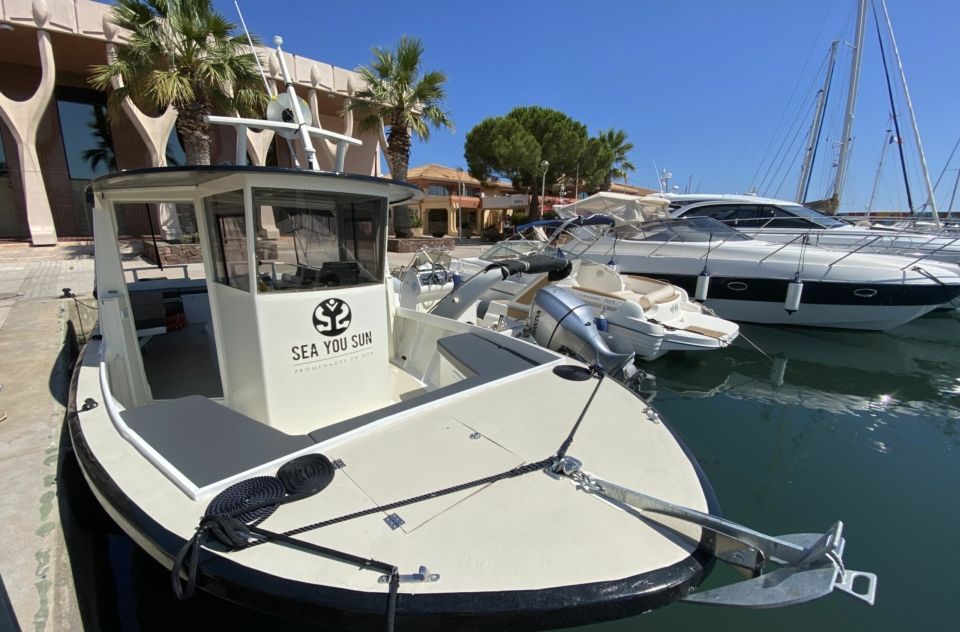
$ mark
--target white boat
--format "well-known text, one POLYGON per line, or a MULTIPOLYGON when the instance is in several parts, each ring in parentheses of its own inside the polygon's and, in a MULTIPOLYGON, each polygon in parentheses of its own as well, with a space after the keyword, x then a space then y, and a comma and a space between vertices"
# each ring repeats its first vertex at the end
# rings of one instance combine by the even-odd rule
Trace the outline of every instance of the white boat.
MULTIPOLYGON (((779 244, 756 240, 706 217, 644 222, 627 221, 597 240, 596 229, 583 237, 583 241, 594 240, 583 256, 602 262, 614 262, 622 274, 640 274, 677 285, 711 308, 718 315, 732 321, 871 330, 886 330, 915 319, 960 296, 960 267, 884 254, 839 252, 807 245, 779 244)), ((577 215, 577 204, 557 208, 562 217, 577 215)), ((666 199, 651 197, 644 200, 650 204, 667 205, 666 199)), ((616 218, 617 210, 608 210, 616 218)))
MULTIPOLYGON (((716 604, 767 607, 807 601, 839 589, 872 604, 876 577, 842 567, 842 523, 823 533, 769 537, 720 517, 711 485, 677 436, 641 399, 594 367, 489 330, 397 305, 385 267, 388 204, 416 201, 421 192, 407 184, 365 176, 237 165, 128 170, 92 182, 99 330, 83 351, 72 378, 68 424, 77 461, 95 497, 132 540, 172 572, 172 588, 184 599, 196 588, 295 620, 354 629, 545 629, 631 616, 682 599, 716 604), (118 250, 116 212, 130 204, 163 202, 193 206, 198 224, 205 280, 129 280, 118 250), (745 570, 753 579, 694 593, 717 557, 745 570), (257 228, 272 217, 281 236, 274 241, 257 228), (170 316, 165 327, 151 321, 154 312, 170 316)), ((557 322, 557 332, 574 337, 575 330, 557 322)))
MULTIPOLYGON (((706 313, 701 305, 692 301, 683 289, 656 279, 635 275, 622 275, 610 266, 576 256, 569 247, 562 258, 547 259, 544 271, 532 272, 526 262, 533 251, 554 252, 553 244, 564 239, 568 228, 584 225, 580 220, 568 221, 547 220, 528 225, 554 231, 546 242, 533 247, 530 241, 503 241, 474 259, 458 260, 443 251, 421 250, 401 273, 397 286, 402 305, 425 308, 432 313, 522 336, 534 331, 542 309, 548 301, 562 312, 581 304, 589 309, 589 316, 612 349, 633 351, 640 360, 654 360, 671 351, 700 351, 724 348, 736 339, 740 328, 736 324, 706 313), (538 291, 549 285, 552 298, 538 299, 538 291)), ((592 216, 589 220, 604 224, 613 223, 612 217, 592 216)), ((596 361, 594 357, 585 357, 588 362, 596 361)))
POLYGON ((827 215, 794 202, 746 195, 694 194, 664 194, 675 218, 710 217, 738 231, 769 242, 810 245, 833 250, 900 255, 914 259, 914 263, 933 262, 960 263, 960 235, 939 234, 877 224, 855 224, 835 216, 827 215))

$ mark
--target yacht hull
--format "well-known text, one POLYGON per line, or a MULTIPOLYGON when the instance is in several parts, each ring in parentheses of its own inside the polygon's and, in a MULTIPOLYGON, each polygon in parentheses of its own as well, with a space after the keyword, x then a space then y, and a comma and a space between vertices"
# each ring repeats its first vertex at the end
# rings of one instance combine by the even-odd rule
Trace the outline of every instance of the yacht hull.
MULTIPOLYGON (((926 314, 960 294, 960 286, 933 284, 883 284, 805 281, 799 309, 792 313, 786 310, 785 303, 790 280, 757 278, 713 276, 710 280, 709 294, 705 304, 723 318, 739 322, 793 325, 865 330, 888 330, 926 314)), ((696 290, 697 276, 653 273, 645 273, 683 288, 692 294, 696 290)))

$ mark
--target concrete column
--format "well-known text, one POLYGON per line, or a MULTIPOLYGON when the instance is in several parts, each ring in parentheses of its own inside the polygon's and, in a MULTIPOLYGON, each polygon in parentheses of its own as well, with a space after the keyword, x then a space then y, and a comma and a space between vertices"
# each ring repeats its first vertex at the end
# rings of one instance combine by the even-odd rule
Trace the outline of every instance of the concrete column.
POLYGON ((36 144, 41 118, 52 100, 55 83, 55 63, 50 35, 44 28, 49 19, 49 10, 44 2, 35 0, 32 7, 34 19, 38 27, 37 34, 41 66, 41 79, 36 91, 31 97, 23 101, 15 101, 0 93, 0 116, 9 129, 16 143, 27 215, 32 244, 36 246, 56 244, 57 238, 54 221, 41 170, 36 144))
MULTIPOLYGON (((174 127, 178 114, 177 110, 172 106, 168 106, 162 114, 156 117, 148 116, 137 107, 129 97, 123 100, 122 109, 129 118, 147 148, 151 166, 156 167, 163 167, 167 165, 166 150, 170 134, 174 127)), ((159 227, 162 239, 169 241, 176 241, 182 239, 183 235, 175 205, 170 203, 159 203, 158 207, 159 213, 159 227)), ((119 34, 119 29, 109 18, 109 13, 103 16, 103 31, 108 41, 106 45, 106 53, 108 61, 115 60, 116 46, 115 42, 119 34)), ((123 86, 121 78, 115 77, 112 84, 115 89, 123 86)))

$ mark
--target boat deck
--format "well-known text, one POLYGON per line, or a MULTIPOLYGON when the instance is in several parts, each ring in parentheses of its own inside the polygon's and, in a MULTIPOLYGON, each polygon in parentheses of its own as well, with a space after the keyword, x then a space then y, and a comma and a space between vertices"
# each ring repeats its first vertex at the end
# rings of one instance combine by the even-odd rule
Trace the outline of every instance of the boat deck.
POLYGON ((205 330, 206 323, 193 323, 183 329, 141 339, 141 350, 144 366, 153 397, 157 399, 170 399, 192 395, 199 395, 211 398, 223 398, 223 393, 219 369, 212 340, 205 330))

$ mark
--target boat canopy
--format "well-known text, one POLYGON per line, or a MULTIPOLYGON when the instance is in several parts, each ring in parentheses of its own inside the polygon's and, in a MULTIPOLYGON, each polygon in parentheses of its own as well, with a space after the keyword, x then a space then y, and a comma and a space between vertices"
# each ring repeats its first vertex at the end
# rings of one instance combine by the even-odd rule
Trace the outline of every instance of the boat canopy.
POLYGON ((705 217, 688 218, 629 224, 615 227, 611 232, 616 238, 637 241, 707 242, 712 241, 746 241, 752 239, 748 236, 739 232, 711 218, 705 217))
POLYGON ((667 218, 669 202, 661 198, 650 196, 639 196, 608 192, 600 192, 571 204, 553 207, 561 218, 567 218, 597 214, 605 214, 614 216, 619 221, 649 221, 667 218))

